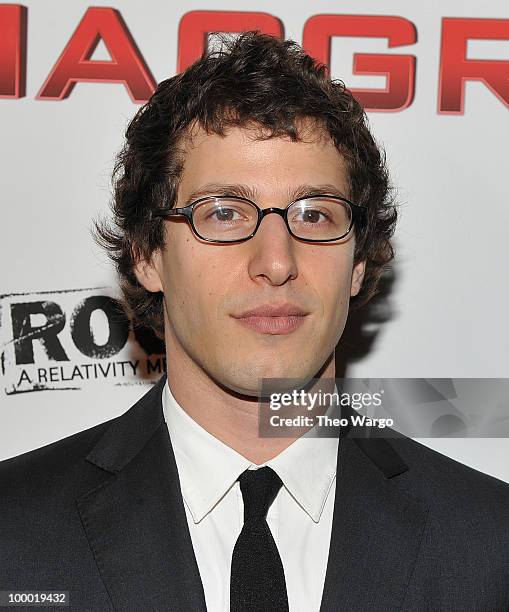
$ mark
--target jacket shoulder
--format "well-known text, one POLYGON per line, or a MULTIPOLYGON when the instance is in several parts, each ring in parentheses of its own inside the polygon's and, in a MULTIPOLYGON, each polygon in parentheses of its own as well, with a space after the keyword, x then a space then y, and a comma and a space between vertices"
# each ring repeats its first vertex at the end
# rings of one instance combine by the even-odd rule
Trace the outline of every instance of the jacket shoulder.
POLYGON ((464 512, 468 509, 491 514, 491 518, 500 517, 509 527, 509 484, 461 463, 410 438, 403 437, 390 440, 390 443, 409 467, 408 478, 421 498, 427 498, 432 505, 445 508, 450 504, 464 512))
POLYGON ((94 482, 98 467, 85 459, 102 444, 109 447, 113 444, 128 444, 143 429, 147 415, 147 406, 154 406, 154 400, 158 395, 164 382, 164 376, 158 385, 155 385, 123 413, 114 418, 39 448, 0 462, 0 504, 8 498, 12 500, 16 497, 47 499, 53 495, 59 496, 65 492, 76 494, 89 483, 94 482))
POLYGON ((21 493, 23 489, 31 489, 43 486, 49 482, 62 479, 75 468, 77 464, 81 463, 112 422, 120 417, 117 417, 104 422, 46 445, 0 462, 0 492, 3 496, 14 489, 21 493))

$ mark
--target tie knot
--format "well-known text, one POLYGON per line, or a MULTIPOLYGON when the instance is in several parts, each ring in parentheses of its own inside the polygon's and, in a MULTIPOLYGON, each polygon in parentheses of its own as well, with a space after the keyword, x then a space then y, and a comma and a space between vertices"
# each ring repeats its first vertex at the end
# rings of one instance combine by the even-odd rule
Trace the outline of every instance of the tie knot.
POLYGON ((244 522, 253 521, 264 521, 269 508, 276 496, 283 483, 274 470, 267 466, 253 470, 247 469, 238 477, 243 498, 244 506, 244 522))

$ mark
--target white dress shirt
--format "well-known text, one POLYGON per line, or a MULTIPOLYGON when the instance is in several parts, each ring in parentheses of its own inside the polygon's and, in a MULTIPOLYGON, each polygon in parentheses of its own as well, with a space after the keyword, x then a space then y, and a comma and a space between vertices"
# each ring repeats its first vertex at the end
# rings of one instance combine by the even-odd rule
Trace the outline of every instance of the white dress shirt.
MULTIPOLYGON (((188 525, 201 578, 208 612, 228 612, 232 552, 243 525, 243 501, 237 477, 246 469, 256 469, 262 466, 254 464, 208 432, 186 413, 176 401, 166 382, 162 396, 164 417, 168 427, 179 475, 188 525)), ((320 438, 303 435, 277 456, 261 465, 269 465, 284 483, 267 513, 267 521, 279 551, 284 569, 290 612, 318 612, 321 602, 329 550, 335 493, 338 438, 320 438)))

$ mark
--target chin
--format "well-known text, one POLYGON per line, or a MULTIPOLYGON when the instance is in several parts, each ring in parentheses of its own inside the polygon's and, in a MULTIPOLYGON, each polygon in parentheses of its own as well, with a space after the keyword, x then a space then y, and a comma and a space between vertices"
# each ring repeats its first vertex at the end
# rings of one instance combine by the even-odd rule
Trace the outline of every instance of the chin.
POLYGON ((316 373, 320 366, 315 368, 304 367, 302 363, 290 365, 283 363, 274 363, 266 362, 262 364, 250 364, 248 359, 237 362, 242 364, 241 368, 232 366, 228 373, 223 372, 224 376, 222 378, 224 386, 239 394, 253 396, 259 396, 260 392, 260 385, 263 384, 263 393, 280 393, 288 390, 289 383, 294 386, 296 380, 301 385, 306 384, 316 373))

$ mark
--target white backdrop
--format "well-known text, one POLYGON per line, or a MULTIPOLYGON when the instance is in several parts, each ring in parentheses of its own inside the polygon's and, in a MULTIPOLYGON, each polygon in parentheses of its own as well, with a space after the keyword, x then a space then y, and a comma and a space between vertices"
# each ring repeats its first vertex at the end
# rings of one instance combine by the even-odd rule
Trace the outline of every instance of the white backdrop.
MULTIPOLYGON (((417 31, 417 43, 388 50, 386 38, 333 38, 330 72, 355 88, 384 87, 384 77, 352 75, 352 53, 412 54, 417 58, 414 102, 401 112, 369 112, 374 135, 384 144, 402 207, 396 242, 395 282, 390 296, 391 318, 381 326, 370 354, 350 365, 349 376, 370 377, 507 377, 509 343, 506 324, 508 297, 506 240, 509 226, 507 133, 509 107, 481 81, 466 81, 464 114, 438 114, 440 47, 443 17, 509 19, 507 4, 502 0, 479 3, 447 0, 423 3, 360 1, 296 3, 259 1, 243 3, 242 11, 264 11, 281 19, 286 37, 301 42, 306 19, 320 13, 399 16, 413 22, 417 31)), ((51 442, 121 414, 147 390, 146 383, 136 384, 128 371, 111 378, 103 374, 83 381, 84 371, 68 385, 62 382, 76 364, 92 363, 95 358, 82 354, 73 344, 70 329, 74 309, 88 296, 114 294, 115 279, 107 257, 94 246, 90 234, 91 218, 106 212, 110 195, 109 176, 128 121, 138 108, 122 83, 77 83, 68 98, 58 101, 36 99, 36 95, 90 4, 82 1, 25 0, 28 14, 26 97, 0 100, 1 212, 2 376, 0 426, 0 460, 51 442), (25 380, 24 393, 12 393, 24 369, 14 362, 12 304, 55 302, 65 316, 59 336, 71 370, 48 371, 61 363, 49 361, 40 341, 33 341, 33 362, 24 373, 32 380, 41 367, 47 380, 54 375, 56 390, 42 390, 25 380)), ((118 8, 156 81, 172 76, 177 70, 178 25, 183 15, 194 10, 237 11, 238 2, 167 2, 118 0, 110 5, 99 0, 92 5, 118 8)), ((509 481, 509 446, 506 438, 422 440, 429 445, 476 468, 509 481)), ((467 48, 468 59, 509 60, 509 24, 505 21, 506 40, 471 40, 467 48)), ((108 341, 101 329, 106 317, 96 311, 90 320, 97 346, 108 341)), ((126 362, 140 354, 139 347, 131 341, 114 359, 126 362)), ((24 320, 34 328, 48 320, 45 315, 33 313, 24 320)), ((111 59, 105 46, 99 45, 92 59, 111 59)), ((501 65, 507 83, 509 63, 501 65)))

